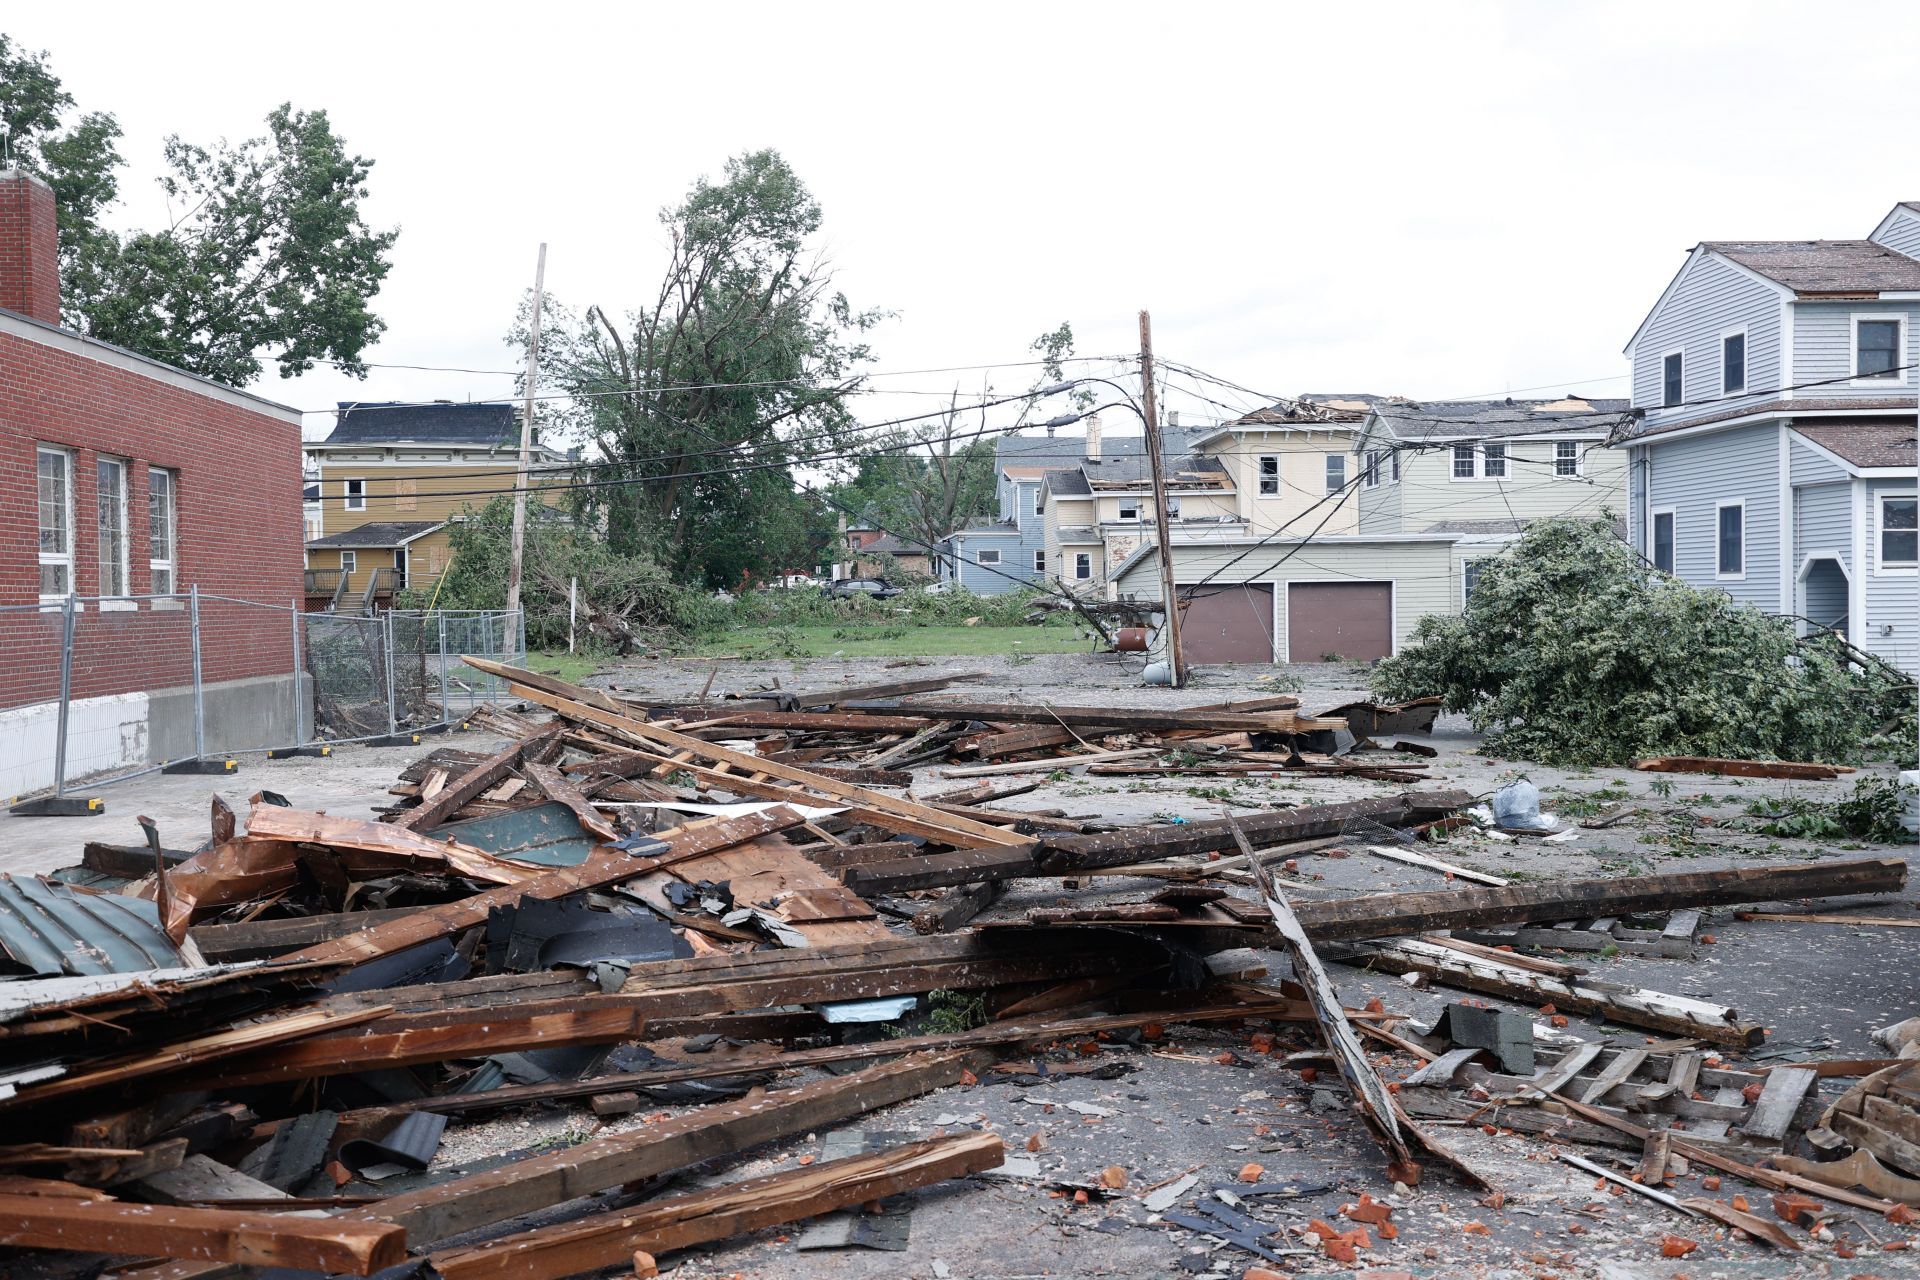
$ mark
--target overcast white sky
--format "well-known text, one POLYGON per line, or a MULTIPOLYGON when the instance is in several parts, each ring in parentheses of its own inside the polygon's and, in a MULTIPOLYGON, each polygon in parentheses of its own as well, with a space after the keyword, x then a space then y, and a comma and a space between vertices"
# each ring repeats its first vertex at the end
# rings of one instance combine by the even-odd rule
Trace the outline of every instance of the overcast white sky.
MULTIPOLYGON (((249 137, 278 101, 326 109, 353 149, 374 159, 370 220, 403 228, 377 309, 390 326, 370 360, 506 370, 514 360, 501 341, 545 239, 550 291, 570 304, 627 308, 651 295, 665 253, 655 212, 742 149, 778 147, 821 199, 838 282, 855 303, 899 312, 874 338, 882 371, 1020 361, 1035 334, 1069 319, 1086 355, 1131 351, 1138 308, 1151 308, 1160 352, 1263 392, 1373 391, 1430 398, 1537 390, 1622 394, 1622 346, 1692 244, 1707 238, 1860 238, 1900 198, 1920 198, 1913 129, 1920 4, 1718 3, 1014 4, 416 5, 23 5, 0 28, 52 60, 83 108, 114 111, 126 129, 122 223, 150 227, 166 216, 153 178, 164 135, 249 137)), ((324 372, 253 388, 306 410, 344 398, 493 398, 512 390, 502 376, 377 370, 363 383, 324 372)), ((882 385, 919 392, 981 384, 975 373, 893 377, 882 385)), ((927 403, 892 395, 864 403, 874 416, 927 403)), ((1216 412, 1180 393, 1171 403, 1190 418, 1216 412)), ((1024 386, 1028 370, 1001 370, 996 387, 1024 386)))

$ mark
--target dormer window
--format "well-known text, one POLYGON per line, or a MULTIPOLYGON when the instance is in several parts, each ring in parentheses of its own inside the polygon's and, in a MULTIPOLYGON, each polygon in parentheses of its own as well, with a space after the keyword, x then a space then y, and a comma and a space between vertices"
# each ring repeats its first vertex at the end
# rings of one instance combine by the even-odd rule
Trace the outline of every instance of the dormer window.
POLYGON ((1901 355, 1904 323, 1902 319, 1855 316, 1855 378, 1899 379, 1903 362, 1901 355))
POLYGON ((1684 371, 1684 352, 1672 352, 1663 358, 1663 392, 1662 407, 1675 407, 1681 405, 1684 400, 1683 379, 1684 371))

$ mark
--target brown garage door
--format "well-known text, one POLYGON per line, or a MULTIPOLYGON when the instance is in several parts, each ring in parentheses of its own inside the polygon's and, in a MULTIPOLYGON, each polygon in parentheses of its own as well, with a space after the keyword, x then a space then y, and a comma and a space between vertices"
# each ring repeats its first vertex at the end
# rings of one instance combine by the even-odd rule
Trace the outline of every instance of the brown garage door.
POLYGON ((1189 664, 1236 663, 1271 663, 1273 659, 1273 587, 1261 583, 1200 587, 1188 598, 1181 617, 1182 651, 1189 664))
POLYGON ((1390 583, 1289 583, 1287 602, 1288 658, 1294 662, 1319 662, 1333 655, 1348 661, 1370 661, 1391 655, 1393 647, 1392 624, 1392 587, 1390 583))

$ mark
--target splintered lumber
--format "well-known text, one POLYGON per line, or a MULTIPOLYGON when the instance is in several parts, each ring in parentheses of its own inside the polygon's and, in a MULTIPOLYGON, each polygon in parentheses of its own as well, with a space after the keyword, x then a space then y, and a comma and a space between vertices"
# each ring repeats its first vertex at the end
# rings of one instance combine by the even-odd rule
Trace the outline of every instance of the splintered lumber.
POLYGON ((1538 920, 1561 920, 1649 913, 1680 908, 1899 891, 1906 883, 1906 863, 1898 858, 1879 858, 1559 882, 1372 895, 1341 900, 1318 900, 1298 905, 1297 914, 1308 935, 1319 940, 1374 938, 1538 920))
POLYGON ((1452 879, 1459 879, 1492 886, 1502 886, 1510 883, 1505 878, 1473 870, 1421 854, 1416 851, 1389 846, 1369 845, 1364 850, 1371 855, 1404 864, 1440 872, 1452 879))
POLYGON ((936 1055, 917 1054, 865 1070, 751 1098, 713 1104, 639 1129, 532 1156, 491 1169, 390 1198, 334 1219, 384 1221, 402 1225, 417 1246, 609 1188, 668 1173, 723 1154, 734 1154, 769 1141, 825 1127, 959 1082, 969 1060, 965 1053, 936 1055))
POLYGON ((549 707, 562 715, 611 729, 633 741, 690 753, 692 757, 724 764, 749 775, 762 774, 802 785, 812 791, 857 803, 862 807, 942 826, 950 843, 977 846, 1021 844, 1021 838, 984 824, 946 815, 920 804, 849 784, 794 766, 713 744, 628 716, 601 710, 579 700, 580 687, 550 677, 512 668, 483 658, 466 657, 466 664, 510 682, 513 694, 549 707))
POLYGON ((557 899, 579 891, 600 888, 684 861, 801 825, 805 817, 788 808, 779 806, 738 817, 701 819, 658 834, 667 851, 654 856, 639 857, 608 847, 597 848, 579 866, 563 867, 447 904, 419 909, 361 932, 327 940, 281 958, 276 964, 323 962, 357 964, 484 923, 492 907, 509 906, 524 898, 557 899))
POLYGON ((0 1245, 194 1260, 364 1276, 403 1262, 406 1251, 406 1231, 389 1224, 257 1211, 146 1205, 58 1196, 0 1194, 0 1245))
POLYGON ((1856 772, 1852 767, 1808 762, 1754 761, 1692 756, 1646 758, 1634 763, 1633 768, 1640 771, 1686 773, 1790 780, 1835 780, 1839 775, 1856 772))
POLYGON ((1162 748, 1152 747, 1057 756, 1035 760, 961 767, 941 770, 941 776, 952 779, 1077 769, 1102 763, 1136 759, 1161 754, 1162 748))
POLYGON ((465 805, 508 776, 517 764, 531 752, 544 747, 550 739, 565 728, 557 722, 542 728, 533 736, 514 743, 500 752, 485 759, 449 783, 427 802, 404 813, 395 820, 393 825, 410 830, 425 830, 445 821, 465 805))
POLYGON ((1236 731, 1287 734, 1346 728, 1344 719, 1305 717, 1290 709, 1250 712, 1196 709, 1180 710, 1070 706, 1045 703, 980 703, 976 704, 852 702, 845 708, 873 717, 931 718, 965 722, 1022 723, 1072 727, 1095 726, 1114 732, 1197 731, 1211 734, 1236 731))
POLYGON ((850 712, 754 711, 741 713, 724 713, 716 718, 680 724, 679 729, 684 732, 720 728, 776 729, 823 732, 860 732, 881 735, 904 732, 919 732, 945 725, 944 721, 887 717, 850 712))
POLYGON ((486 851, 448 839, 439 839, 391 824, 340 817, 261 803, 249 813, 247 838, 298 844, 315 844, 370 855, 375 866, 422 867, 435 870, 444 869, 491 883, 513 883, 539 874, 536 868, 508 861, 486 851))
POLYGON ((988 881, 977 884, 956 886, 945 891, 939 899, 913 916, 912 924, 916 932, 924 935, 950 932, 964 925, 992 904, 1002 891, 1000 882, 988 881))
POLYGON ((1602 1016, 1612 1021, 1743 1048, 1758 1046, 1764 1039, 1764 1028, 1741 1020, 1734 1009, 1701 1000, 1580 977, 1563 978, 1494 958, 1470 954, 1417 939, 1396 939, 1360 945, 1355 963, 1390 973, 1419 972, 1446 984, 1536 1005, 1551 1003, 1563 1010, 1602 1016))
POLYGON ((640 1206, 514 1234, 475 1246, 434 1253, 431 1266, 445 1280, 533 1280, 571 1275, 629 1261, 636 1251, 656 1255, 868 1202, 1000 1166, 1005 1148, 997 1134, 963 1132, 659 1200, 640 1206))
POLYGON ((572 812, 582 827, 608 841, 619 840, 620 834, 608 820, 600 814, 574 784, 555 768, 529 760, 523 768, 527 777, 546 794, 549 799, 560 803, 572 812))
POLYGON ((1920 919, 1906 919, 1838 914, 1767 912, 1737 912, 1735 918, 1744 921, 1809 923, 1869 927, 1920 928, 1920 919))
POLYGON ((1399 1125, 1399 1115, 1391 1098, 1369 1062, 1337 995, 1291 906, 1276 882, 1262 875, 1263 896, 1274 921, 1282 948, 1286 951, 1315 1014, 1320 1031, 1367 1124, 1388 1154, 1388 1177, 1411 1186, 1419 1183, 1421 1171, 1399 1125))
POLYGON ((188 937, 211 963, 270 958, 418 912, 416 907, 354 911, 230 924, 200 925, 189 930, 188 937))

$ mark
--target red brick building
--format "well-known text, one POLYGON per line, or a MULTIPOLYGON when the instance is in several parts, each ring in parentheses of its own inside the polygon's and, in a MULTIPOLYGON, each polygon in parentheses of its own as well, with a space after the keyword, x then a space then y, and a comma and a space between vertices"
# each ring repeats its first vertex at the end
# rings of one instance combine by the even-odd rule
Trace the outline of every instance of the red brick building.
MULTIPOLYGON (((201 593, 289 606, 303 594, 300 419, 297 411, 61 328, 54 197, 44 182, 17 172, 0 172, 0 799, 51 781, 47 728, 58 697, 63 597, 80 598, 72 681, 76 723, 70 731, 69 774, 191 754, 191 715, 182 734, 176 704, 191 705, 191 650, 181 596, 196 584, 201 593)), ((294 697, 291 624, 268 611, 209 605, 203 608, 202 678, 209 711, 262 738, 258 743, 222 738, 219 750, 289 741, 294 697)))

